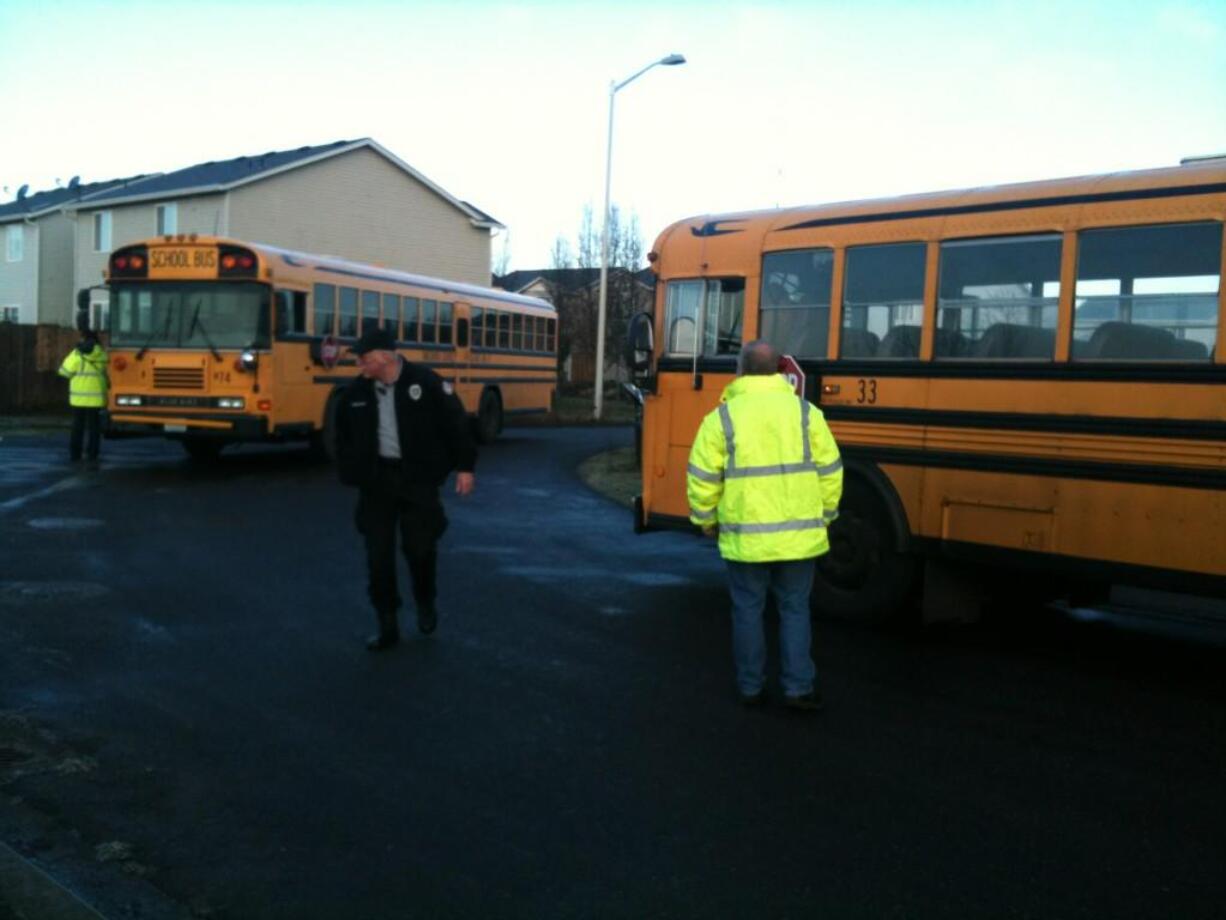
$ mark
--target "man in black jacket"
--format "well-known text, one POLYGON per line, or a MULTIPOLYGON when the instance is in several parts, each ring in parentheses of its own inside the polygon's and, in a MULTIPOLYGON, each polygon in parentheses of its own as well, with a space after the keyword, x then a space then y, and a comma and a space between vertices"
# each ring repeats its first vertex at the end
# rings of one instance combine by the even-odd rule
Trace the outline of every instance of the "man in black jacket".
POLYGON ((355 522, 366 543, 369 595, 378 617, 378 632, 368 640, 367 647, 376 651, 396 646, 400 637, 396 614, 401 602, 397 587, 395 548, 397 526, 410 573, 420 632, 430 635, 437 625, 436 594, 437 542, 448 525, 438 490, 453 468, 456 472, 456 493, 466 497, 473 489, 476 454, 465 409, 449 384, 428 368, 404 360, 396 352, 393 337, 382 328, 367 329, 352 350, 362 373, 342 393, 336 408, 337 460, 341 482, 360 487, 355 522))

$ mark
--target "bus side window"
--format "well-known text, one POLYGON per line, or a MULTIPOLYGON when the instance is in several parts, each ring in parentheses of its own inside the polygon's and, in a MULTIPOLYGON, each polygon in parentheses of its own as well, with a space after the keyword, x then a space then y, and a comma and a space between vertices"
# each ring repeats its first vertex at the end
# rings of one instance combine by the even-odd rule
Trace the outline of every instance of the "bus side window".
POLYGON ((483 337, 484 333, 484 318, 485 312, 483 308, 479 307, 473 307, 471 324, 472 332, 472 345, 478 348, 482 347, 484 343, 483 337))
POLYGON ((418 298, 406 295, 403 299, 403 340, 409 342, 417 342, 419 338, 419 303, 418 298))
POLYGON ((453 303, 440 301, 438 305, 439 328, 438 333, 438 342, 441 344, 452 344, 453 303))
POLYGON ((763 258, 762 285, 760 300, 760 337, 771 343, 780 353, 797 357, 826 358, 833 275, 833 249, 822 248, 767 253, 763 258))
POLYGON ((1072 355, 1074 359, 1207 361, 1216 353, 1223 225, 1214 222, 1086 230, 1079 235, 1072 355))
POLYGON ((317 336, 324 336, 334 334, 335 328, 335 286, 327 284, 314 284, 314 321, 313 334, 317 336))
POLYGON ((847 250, 844 287, 840 358, 919 358, 920 331, 923 319, 923 301, 925 277, 926 246, 923 242, 852 247, 847 250))
POLYGON ((362 305, 360 325, 361 333, 379 327, 380 299, 380 293, 376 291, 364 291, 360 292, 362 305))
POLYGON ((436 335, 437 313, 437 301, 433 299, 422 299, 421 304, 422 323, 421 330, 421 343, 435 343, 437 339, 436 335))

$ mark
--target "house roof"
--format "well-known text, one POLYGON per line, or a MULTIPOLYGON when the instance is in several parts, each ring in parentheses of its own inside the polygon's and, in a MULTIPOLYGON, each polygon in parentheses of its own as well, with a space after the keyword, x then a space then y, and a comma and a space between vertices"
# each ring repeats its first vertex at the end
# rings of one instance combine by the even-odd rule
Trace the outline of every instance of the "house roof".
POLYGON ((41 191, 0 205, 0 223, 26 218, 35 218, 59 209, 65 205, 78 200, 88 195, 106 191, 124 182, 128 182, 147 177, 140 176, 130 179, 121 179, 109 180, 41 191))
POLYGON ((421 174, 370 138, 348 141, 344 140, 321 145, 240 157, 228 160, 202 163, 171 172, 138 178, 90 195, 77 206, 82 210, 95 209, 118 204, 223 192, 296 168, 363 148, 373 150, 464 213, 475 226, 493 229, 504 227, 501 223, 476 207, 456 198, 421 174))
MULTIPOLYGON (((501 276, 494 276, 494 285, 513 292, 521 292, 531 286, 539 280, 557 286, 564 292, 571 292, 590 287, 599 283, 600 268, 566 268, 564 269, 543 269, 517 270, 501 276)), ((648 288, 654 287, 655 275, 650 269, 643 269, 633 273, 639 283, 648 288)), ((613 267, 609 273, 625 272, 625 268, 613 267)))

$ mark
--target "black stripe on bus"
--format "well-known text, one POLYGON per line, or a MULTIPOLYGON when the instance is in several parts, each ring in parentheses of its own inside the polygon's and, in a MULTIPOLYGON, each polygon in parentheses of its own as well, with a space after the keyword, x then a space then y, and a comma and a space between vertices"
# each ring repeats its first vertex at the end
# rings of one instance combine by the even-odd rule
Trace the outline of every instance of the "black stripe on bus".
POLYGON ((496 377, 474 376, 469 374, 461 377, 458 382, 463 383, 510 383, 533 384, 556 384, 557 380, 556 376, 552 377, 529 378, 521 377, 496 377))
POLYGON ((884 424, 1084 434, 1130 437, 1173 438, 1195 440, 1226 441, 1226 422, 1177 419, 1099 416, 914 409, 861 406, 823 406, 821 411, 827 420, 884 424))
POLYGON ((1148 200, 1173 197, 1183 197, 1226 192, 1226 182, 1176 187, 1129 190, 1017 200, 887 212, 873 214, 816 219, 781 228, 777 232, 842 225, 973 214, 1099 203, 1148 200))
POLYGON ((1064 460, 1002 455, 990 455, 917 449, 843 445, 841 451, 845 458, 869 461, 881 464, 969 470, 973 471, 1179 487, 1200 490, 1226 490, 1226 470, 1184 469, 1166 466, 1064 460))
MULTIPOLYGON (((965 379, 969 382, 978 379, 994 379, 1158 383, 1226 383, 1226 364, 1199 363, 1078 361, 1060 362, 935 360, 926 362, 917 360, 868 361, 857 360, 798 359, 810 382, 823 376, 851 376, 868 378, 965 379)), ((697 367, 698 373, 735 374, 735 358, 700 358, 697 367)), ((660 373, 690 374, 694 366, 691 358, 662 358, 657 365, 660 373)))

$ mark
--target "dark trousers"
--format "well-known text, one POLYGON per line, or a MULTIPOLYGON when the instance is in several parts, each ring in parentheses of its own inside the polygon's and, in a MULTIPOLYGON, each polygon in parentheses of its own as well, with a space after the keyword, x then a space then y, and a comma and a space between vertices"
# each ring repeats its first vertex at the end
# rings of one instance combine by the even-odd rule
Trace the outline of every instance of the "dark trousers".
POLYGON ((75 461, 81 460, 83 441, 85 442, 85 455, 87 459, 94 460, 98 458, 100 447, 100 420, 101 408, 72 407, 72 425, 70 439, 70 460, 75 461))
POLYGON ((368 571, 368 594, 376 610, 385 613, 398 610, 401 600, 397 587, 396 534, 400 533, 401 547, 409 568, 413 598, 419 607, 433 604, 436 594, 437 541, 446 529, 447 522, 437 487, 407 482, 396 465, 381 462, 376 480, 370 485, 361 488, 355 516, 358 529, 365 541, 368 571))

